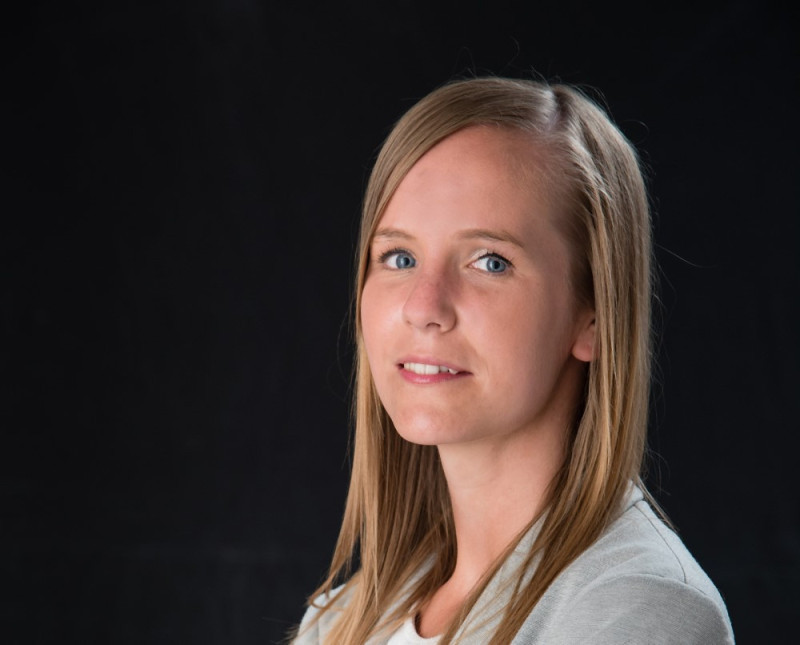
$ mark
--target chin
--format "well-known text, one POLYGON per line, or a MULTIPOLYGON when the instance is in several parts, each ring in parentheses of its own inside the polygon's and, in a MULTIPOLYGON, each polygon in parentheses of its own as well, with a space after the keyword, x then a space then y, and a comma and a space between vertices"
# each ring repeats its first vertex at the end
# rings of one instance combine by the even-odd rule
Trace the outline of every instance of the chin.
POLYGON ((403 420, 398 423, 393 420, 393 424, 398 434, 405 440, 411 443, 419 445, 439 445, 444 443, 448 443, 459 440, 453 434, 451 424, 445 424, 434 422, 429 419, 418 419, 403 420))

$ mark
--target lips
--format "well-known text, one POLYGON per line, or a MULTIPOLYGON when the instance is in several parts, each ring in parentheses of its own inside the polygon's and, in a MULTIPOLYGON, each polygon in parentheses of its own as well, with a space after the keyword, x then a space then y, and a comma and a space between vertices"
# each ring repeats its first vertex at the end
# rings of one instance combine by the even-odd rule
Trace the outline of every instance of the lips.
POLYGON ((407 370, 419 375, 433 375, 439 373, 448 373, 452 375, 459 373, 459 370, 443 365, 437 365, 412 362, 405 362, 403 365, 403 369, 407 370))
POLYGON ((435 358, 414 356, 416 357, 404 357, 397 365, 401 375, 407 382, 424 385, 449 382, 470 375, 468 371, 456 365, 435 358))

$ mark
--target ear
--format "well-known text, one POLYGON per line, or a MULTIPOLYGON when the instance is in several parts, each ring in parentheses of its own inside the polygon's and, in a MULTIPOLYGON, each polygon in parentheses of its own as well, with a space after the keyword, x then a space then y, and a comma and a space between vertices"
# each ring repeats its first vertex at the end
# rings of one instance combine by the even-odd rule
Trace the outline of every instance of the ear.
POLYGON ((581 323, 578 329, 578 334, 572 349, 572 355, 577 359, 583 362, 591 362, 595 357, 595 320, 594 311, 588 311, 581 319, 581 323))

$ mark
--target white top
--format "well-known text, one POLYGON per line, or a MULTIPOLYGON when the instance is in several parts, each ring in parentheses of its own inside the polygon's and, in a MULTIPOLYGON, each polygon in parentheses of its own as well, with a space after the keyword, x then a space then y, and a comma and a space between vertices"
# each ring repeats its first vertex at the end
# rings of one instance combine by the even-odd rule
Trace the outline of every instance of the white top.
MULTIPOLYGON (((559 574, 537 603, 512 641, 512 645, 618 645, 622 644, 675 645, 733 645, 734 639, 725 605, 717 590, 677 536, 654 514, 638 488, 632 486, 621 514, 594 543, 559 574)), ((538 522, 521 541, 489 583, 458 631, 455 641, 461 645, 484 645, 489 642, 507 606, 521 566, 530 550, 539 528, 538 522)), ((327 637, 338 615, 336 611, 329 612, 306 630, 318 609, 312 605, 306 613, 295 645, 331 645, 327 637)), ((404 626, 398 633, 379 633, 368 641, 369 645, 437 642, 420 638, 409 619, 410 630, 404 626)), ((350 592, 339 595, 340 587, 326 598, 317 598, 318 604, 346 605, 350 592)), ((533 573, 527 570, 523 575, 527 578, 533 573)))
POLYGON ((413 617, 408 617, 402 625, 388 638, 387 645, 436 645, 440 642, 440 637, 436 636, 428 638, 421 637, 416 630, 413 617))

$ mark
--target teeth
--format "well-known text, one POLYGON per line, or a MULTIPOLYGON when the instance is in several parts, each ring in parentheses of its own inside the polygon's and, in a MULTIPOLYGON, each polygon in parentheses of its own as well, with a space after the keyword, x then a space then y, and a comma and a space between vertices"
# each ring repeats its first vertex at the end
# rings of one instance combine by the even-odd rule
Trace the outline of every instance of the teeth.
POLYGON ((404 369, 408 370, 416 374, 423 375, 433 375, 439 373, 447 372, 454 375, 458 373, 458 371, 454 369, 439 365, 433 365, 418 363, 404 363, 403 365, 404 369))

